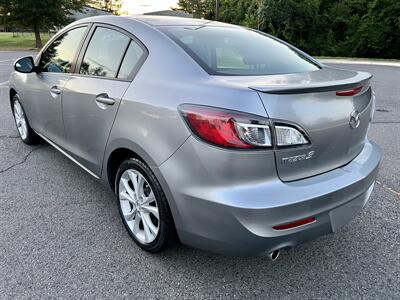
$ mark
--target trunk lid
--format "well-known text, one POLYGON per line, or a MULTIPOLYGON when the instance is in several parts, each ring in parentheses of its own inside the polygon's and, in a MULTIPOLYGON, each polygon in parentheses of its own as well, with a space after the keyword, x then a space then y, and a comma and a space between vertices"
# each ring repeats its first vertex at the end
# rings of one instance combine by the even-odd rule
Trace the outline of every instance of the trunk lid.
POLYGON ((293 181, 326 172, 346 164, 355 158, 363 148, 368 130, 373 102, 372 92, 369 86, 371 74, 362 72, 354 72, 325 67, 315 72, 282 75, 262 76, 255 78, 223 78, 233 84, 245 85, 258 92, 269 117, 277 123, 291 124, 304 130, 307 134, 311 142, 309 145, 274 149, 278 176, 284 181, 293 181), (337 96, 335 91, 349 90, 360 86, 364 87, 361 93, 354 96, 337 96), (355 129, 350 125, 351 113, 358 112, 360 123, 355 129))

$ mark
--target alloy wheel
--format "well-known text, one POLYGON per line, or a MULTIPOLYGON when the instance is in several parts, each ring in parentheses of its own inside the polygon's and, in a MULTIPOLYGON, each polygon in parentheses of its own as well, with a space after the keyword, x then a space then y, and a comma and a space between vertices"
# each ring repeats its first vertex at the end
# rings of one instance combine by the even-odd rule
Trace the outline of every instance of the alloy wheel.
POLYGON ((125 170, 119 180, 119 198, 121 210, 129 229, 133 235, 140 243, 145 244, 151 243, 156 239, 160 226, 159 211, 154 193, 150 185, 142 174, 138 171, 134 169, 125 170))
POLYGON ((14 103, 14 116, 18 131, 19 131, 20 137, 24 140, 27 138, 28 134, 28 128, 26 118, 24 112, 20 103, 18 100, 15 100, 14 103))

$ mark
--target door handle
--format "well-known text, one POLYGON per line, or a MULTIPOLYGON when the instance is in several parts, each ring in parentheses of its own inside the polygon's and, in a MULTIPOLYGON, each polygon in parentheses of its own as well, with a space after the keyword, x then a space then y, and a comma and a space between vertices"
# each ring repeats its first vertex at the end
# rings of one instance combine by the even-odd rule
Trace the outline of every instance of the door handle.
POLYGON ((50 91, 51 93, 56 95, 60 95, 62 91, 56 86, 52 86, 54 87, 51 87, 50 91))
POLYGON ((115 100, 112 98, 111 98, 106 94, 98 94, 100 95, 96 96, 96 102, 101 103, 107 105, 113 105, 115 104, 115 100))

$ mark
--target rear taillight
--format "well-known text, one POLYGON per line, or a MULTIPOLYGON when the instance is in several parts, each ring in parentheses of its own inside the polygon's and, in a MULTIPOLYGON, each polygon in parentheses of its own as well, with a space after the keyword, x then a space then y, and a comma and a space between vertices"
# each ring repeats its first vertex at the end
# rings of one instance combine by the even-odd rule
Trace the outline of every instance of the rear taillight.
POLYGON ((273 147, 272 131, 274 131, 275 140, 274 144, 278 147, 300 146, 311 143, 302 130, 296 128, 292 125, 279 123, 271 127, 272 121, 263 117, 245 113, 206 106, 184 104, 179 106, 179 110, 193 133, 200 138, 208 142, 223 147, 248 149, 273 147))
POLYGON ((247 149, 265 147, 272 147, 271 137, 271 133, 268 119, 244 113, 205 106, 189 105, 184 104, 179 107, 180 112, 193 132, 202 139, 210 143, 220 146, 230 148, 238 148, 247 149))
POLYGON ((305 135, 295 128, 290 126, 280 125, 275 125, 276 138, 276 142, 277 146, 287 146, 300 145, 309 144, 309 140, 305 137, 305 135))
POLYGON ((243 141, 251 145, 261 147, 268 147, 272 146, 271 139, 271 134, 269 125, 255 124, 243 123, 235 122, 236 131, 241 139, 243 141))

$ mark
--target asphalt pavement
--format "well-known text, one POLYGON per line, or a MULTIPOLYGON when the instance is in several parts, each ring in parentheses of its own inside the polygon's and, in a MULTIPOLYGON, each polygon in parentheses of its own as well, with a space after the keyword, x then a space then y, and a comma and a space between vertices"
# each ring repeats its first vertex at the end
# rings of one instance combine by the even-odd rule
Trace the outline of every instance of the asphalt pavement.
POLYGON ((374 75, 373 84, 377 96, 376 110, 369 136, 380 144, 385 152, 377 182, 369 204, 353 221, 338 232, 283 252, 278 260, 273 262, 264 257, 239 258, 216 255, 176 244, 159 255, 151 255, 141 250, 133 243, 122 225, 114 197, 107 188, 47 144, 32 147, 21 143, 10 112, 7 82, 14 59, 26 53, 0 52, 0 299, 33 298, 197 298, 264 298, 268 299, 303 298, 368 298, 391 299, 400 298, 400 120, 400 68, 385 66, 357 65, 335 65, 342 68, 367 71, 374 75))

